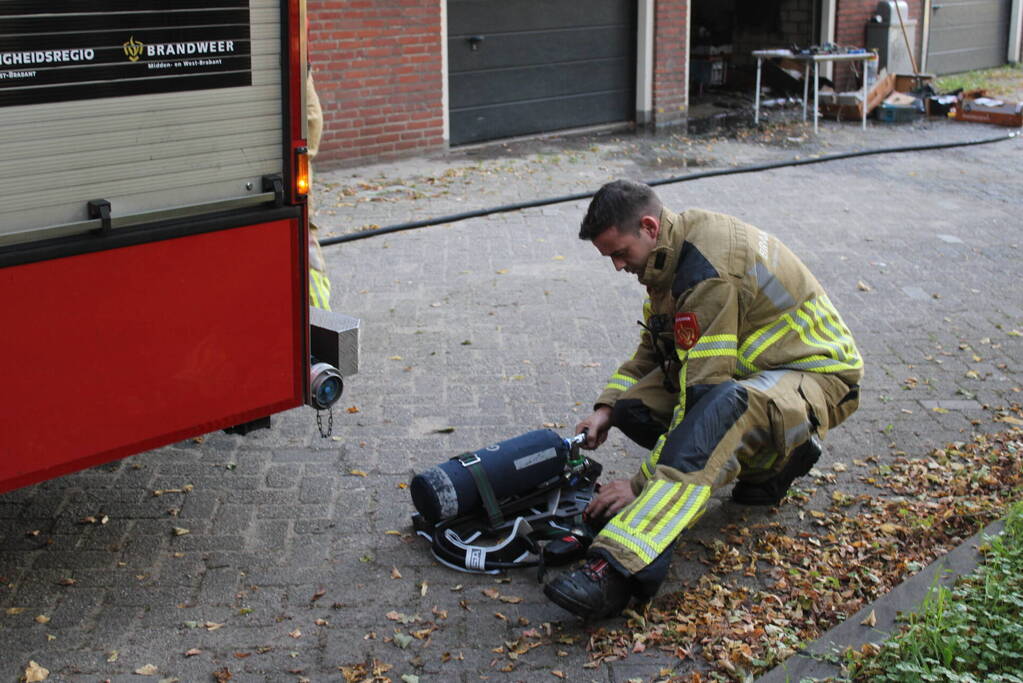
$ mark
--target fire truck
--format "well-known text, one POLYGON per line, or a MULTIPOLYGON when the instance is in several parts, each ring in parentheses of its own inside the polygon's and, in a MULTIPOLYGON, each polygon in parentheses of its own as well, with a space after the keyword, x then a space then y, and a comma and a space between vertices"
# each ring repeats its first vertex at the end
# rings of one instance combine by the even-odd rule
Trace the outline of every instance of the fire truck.
POLYGON ((298 0, 55 0, 42 4, 28 0, 0 1, 0 306, 0 493, 223 428, 241 432, 268 424, 269 415, 305 404, 324 409, 341 395, 342 377, 358 370, 358 320, 308 307, 309 167, 306 144, 306 62, 304 1, 298 0))

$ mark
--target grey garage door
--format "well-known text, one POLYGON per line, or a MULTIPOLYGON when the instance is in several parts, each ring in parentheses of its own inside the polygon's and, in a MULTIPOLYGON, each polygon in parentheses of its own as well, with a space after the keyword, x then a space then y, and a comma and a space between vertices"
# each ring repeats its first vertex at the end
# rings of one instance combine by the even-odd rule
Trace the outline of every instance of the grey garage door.
POLYGON ((932 6, 927 71, 938 75, 999 66, 1006 63, 1007 57, 1011 0, 934 0, 932 6))
POLYGON ((450 142, 454 145, 596 124, 632 120, 635 114, 636 0, 448 0, 448 35, 450 142))

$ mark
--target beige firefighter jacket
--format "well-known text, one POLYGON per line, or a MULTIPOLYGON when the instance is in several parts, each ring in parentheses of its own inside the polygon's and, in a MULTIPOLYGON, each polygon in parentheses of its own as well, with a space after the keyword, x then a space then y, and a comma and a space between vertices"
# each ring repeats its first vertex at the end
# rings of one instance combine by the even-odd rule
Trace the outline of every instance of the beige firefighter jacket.
MULTIPOLYGON (((676 386, 688 388, 748 377, 764 370, 784 369, 831 374, 844 380, 835 387, 854 387, 861 380, 863 363, 849 330, 808 268, 776 237, 727 215, 694 209, 677 214, 662 209, 658 239, 640 279, 649 292, 644 307, 644 322, 656 335, 645 329, 635 354, 618 368, 597 401, 597 405, 613 406, 619 395, 665 361, 668 376, 677 378, 676 386), (658 354, 657 343, 668 350, 658 354)), ((840 404, 844 395, 805 397, 823 416, 840 404)), ((672 427, 679 422, 685 413, 686 391, 679 391, 672 427)), ((834 426, 846 416, 834 415, 828 421, 834 426)))

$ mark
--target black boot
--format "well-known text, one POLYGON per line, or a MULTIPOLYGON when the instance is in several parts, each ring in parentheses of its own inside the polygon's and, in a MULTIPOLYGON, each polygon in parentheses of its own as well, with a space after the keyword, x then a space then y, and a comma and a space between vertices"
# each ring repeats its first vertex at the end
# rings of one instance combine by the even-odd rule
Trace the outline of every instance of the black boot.
POLYGON ((561 574, 545 585, 544 592, 554 603, 578 616, 588 620, 596 620, 618 615, 628 605, 631 595, 627 579, 602 558, 590 558, 582 567, 573 571, 561 574))
POLYGON ((795 479, 808 473, 818 460, 822 452, 820 442, 816 436, 812 436, 806 442, 793 451, 788 461, 780 472, 770 479, 759 483, 753 483, 740 480, 736 484, 731 493, 732 500, 739 504, 759 506, 771 506, 779 504, 795 479))

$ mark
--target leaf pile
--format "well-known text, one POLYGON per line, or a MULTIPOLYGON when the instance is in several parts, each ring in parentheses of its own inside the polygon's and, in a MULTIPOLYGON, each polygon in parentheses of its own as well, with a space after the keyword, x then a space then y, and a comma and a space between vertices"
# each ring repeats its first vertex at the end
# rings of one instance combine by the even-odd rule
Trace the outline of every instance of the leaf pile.
MULTIPOLYGON (((709 571, 692 586, 655 600, 642 616, 633 614, 623 628, 594 630, 588 644, 592 661, 612 661, 655 647, 698 664, 700 658, 710 665, 712 679, 743 679, 768 670, 826 631, 956 546, 1002 514, 1009 505, 1023 497, 1023 430, 1015 428, 992 435, 975 435, 972 442, 951 444, 924 457, 900 456, 874 467, 860 480, 884 490, 879 496, 851 496, 834 489, 827 510, 801 510, 800 517, 810 516, 812 531, 798 531, 791 536, 780 522, 726 527, 723 539, 706 544, 709 571)), ((788 499, 804 506, 812 495, 798 491, 788 499)), ((817 473, 830 482, 835 475, 817 473)), ((1011 411, 1019 415, 1022 407, 1013 405, 1011 411)), ((698 672, 691 680, 704 680, 698 672)))

